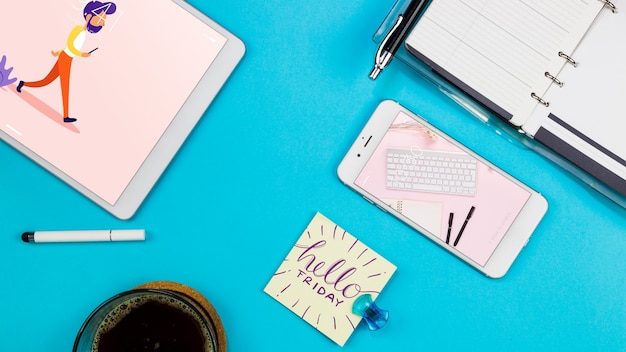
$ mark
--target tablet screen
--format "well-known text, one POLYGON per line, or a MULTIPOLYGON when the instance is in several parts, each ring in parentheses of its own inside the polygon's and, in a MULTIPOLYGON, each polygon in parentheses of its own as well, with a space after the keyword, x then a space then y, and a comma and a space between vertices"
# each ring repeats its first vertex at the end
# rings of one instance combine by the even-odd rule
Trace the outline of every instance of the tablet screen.
POLYGON ((115 204, 220 51, 226 45, 227 39, 171 0, 116 0, 112 2, 78 0, 15 1, 5 7, 0 26, 1 39, 0 50, 0 129, 65 174, 110 204, 115 204))

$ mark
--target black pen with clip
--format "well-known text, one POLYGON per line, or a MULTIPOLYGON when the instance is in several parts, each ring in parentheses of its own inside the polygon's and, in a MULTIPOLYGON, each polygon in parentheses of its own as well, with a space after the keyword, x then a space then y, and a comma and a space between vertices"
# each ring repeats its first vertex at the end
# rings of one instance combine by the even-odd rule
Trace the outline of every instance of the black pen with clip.
POLYGON ((455 214, 451 212, 449 215, 448 224, 447 234, 446 239, 446 243, 449 244, 449 243, 452 227, 454 215, 455 214))
POLYGON ((397 21, 381 43, 376 53, 374 63, 374 67, 370 73, 369 77, 374 80, 375 80, 382 71, 390 62, 407 35, 409 31, 419 16, 426 7, 427 0, 412 0, 406 9, 403 14, 399 15, 397 21))

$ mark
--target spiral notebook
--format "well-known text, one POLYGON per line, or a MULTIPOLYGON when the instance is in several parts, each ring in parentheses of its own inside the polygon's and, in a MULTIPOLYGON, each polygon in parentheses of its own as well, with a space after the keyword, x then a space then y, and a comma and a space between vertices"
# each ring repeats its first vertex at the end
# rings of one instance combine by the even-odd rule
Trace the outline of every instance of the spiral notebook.
POLYGON ((626 94, 623 86, 626 81, 626 66, 621 62, 626 55, 625 41, 621 37, 626 31, 626 12, 618 12, 615 3, 601 0, 562 0, 478 1, 432 0, 406 40, 407 51, 429 66, 440 75, 500 117, 596 178, 620 194, 626 197, 626 147, 619 119, 626 116, 626 94))

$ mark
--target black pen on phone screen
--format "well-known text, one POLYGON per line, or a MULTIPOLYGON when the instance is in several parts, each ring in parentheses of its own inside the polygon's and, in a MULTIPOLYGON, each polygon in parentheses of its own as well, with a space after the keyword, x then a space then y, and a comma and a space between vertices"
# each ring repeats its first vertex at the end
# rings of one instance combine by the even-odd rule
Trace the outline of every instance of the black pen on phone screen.
POLYGON ((472 206, 469 212, 466 217, 464 222, 455 240, 453 245, 456 246, 458 243, 464 231, 467 224, 472 216, 475 209, 475 206, 472 206))
POLYGON ((406 37, 409 31, 419 16, 426 7, 427 0, 411 0, 403 14, 399 15, 394 25, 382 41, 375 55, 374 66, 369 76, 374 81, 382 71, 389 63, 406 37))
POLYGON ((449 244, 450 237, 451 233, 452 226, 454 215, 455 214, 451 212, 449 215, 448 224, 447 234, 446 239, 446 243, 449 244))

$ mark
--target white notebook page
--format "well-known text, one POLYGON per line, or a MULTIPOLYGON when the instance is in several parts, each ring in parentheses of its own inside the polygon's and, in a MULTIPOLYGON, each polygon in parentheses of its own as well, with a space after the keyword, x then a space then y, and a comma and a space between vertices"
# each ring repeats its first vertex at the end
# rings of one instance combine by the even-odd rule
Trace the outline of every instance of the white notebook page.
POLYGON ((543 73, 549 72, 556 77, 566 62, 558 56, 559 50, 568 53, 573 52, 582 37, 603 7, 603 3, 597 0, 499 0, 433 0, 405 42, 409 48, 419 52, 467 85, 513 116, 510 122, 516 125, 523 124, 538 102, 530 97, 532 92, 541 97, 552 83, 543 73))
POLYGON ((620 9, 616 14, 605 10, 591 28, 572 57, 578 62, 578 67, 566 66, 558 78, 564 82, 563 87, 552 86, 543 97, 551 104, 547 107, 538 106, 524 129, 533 136, 541 126, 570 144, 624 179, 626 179, 626 166, 621 162, 612 158, 600 149, 608 150, 623 160, 626 160, 626 144, 624 140, 624 120, 626 116, 626 90, 624 86, 626 79, 626 66, 623 61, 626 56, 626 48, 623 37, 626 33, 626 11, 620 9), (602 147, 598 148, 577 137, 569 130, 547 117, 550 113, 602 147))

